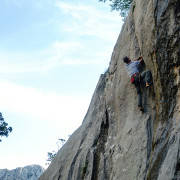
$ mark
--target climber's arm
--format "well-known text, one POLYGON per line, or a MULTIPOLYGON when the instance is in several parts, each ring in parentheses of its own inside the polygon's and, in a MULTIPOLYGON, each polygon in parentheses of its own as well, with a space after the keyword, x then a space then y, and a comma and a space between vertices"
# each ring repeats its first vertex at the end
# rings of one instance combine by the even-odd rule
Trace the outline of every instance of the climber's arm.
POLYGON ((140 57, 142 58, 138 60, 140 63, 144 61, 142 57, 140 57))
POLYGON ((141 57, 143 56, 140 56, 135 59, 132 61, 138 61, 143 58, 141 57))
POLYGON ((133 60, 134 61, 139 61, 141 63, 143 60, 142 56, 139 56, 139 57, 133 60))

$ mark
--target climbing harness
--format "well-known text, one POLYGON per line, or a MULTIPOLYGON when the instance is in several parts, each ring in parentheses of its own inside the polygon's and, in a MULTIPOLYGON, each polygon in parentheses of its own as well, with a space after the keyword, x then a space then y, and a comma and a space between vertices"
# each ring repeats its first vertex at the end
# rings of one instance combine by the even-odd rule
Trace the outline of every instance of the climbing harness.
POLYGON ((137 75, 139 78, 139 83, 140 81, 140 73, 138 73, 134 74, 131 78, 131 83, 134 84, 135 84, 136 80, 137 80, 136 77, 137 75))
POLYGON ((156 97, 155 99, 157 107, 156 105, 156 111, 155 124, 153 137, 152 146, 152 150, 150 156, 149 171, 147 176, 147 180, 150 180, 151 179, 150 175, 151 177, 150 172, 151 174, 151 168, 152 158, 154 151, 155 143, 155 139, 157 127, 158 118, 159 110, 159 102, 160 104, 159 98, 160 100, 159 95, 159 91, 158 76, 158 67, 156 59, 156 54, 154 50, 155 65, 156 83, 157 81, 156 93, 156 97))

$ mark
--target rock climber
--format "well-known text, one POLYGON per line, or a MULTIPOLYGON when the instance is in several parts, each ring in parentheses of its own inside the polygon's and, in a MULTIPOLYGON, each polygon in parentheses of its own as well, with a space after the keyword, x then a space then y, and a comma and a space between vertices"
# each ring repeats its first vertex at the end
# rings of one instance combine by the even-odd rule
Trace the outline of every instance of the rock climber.
POLYGON ((152 75, 150 70, 145 71, 141 73, 140 74, 139 67, 144 61, 142 57, 143 56, 140 56, 134 60, 132 60, 128 57, 126 55, 123 59, 123 60, 126 64, 126 68, 131 78, 131 82, 135 85, 137 91, 138 99, 138 107, 141 111, 145 111, 144 110, 142 106, 142 99, 141 88, 141 84, 146 84, 144 85, 148 88, 151 84, 152 86, 152 75))

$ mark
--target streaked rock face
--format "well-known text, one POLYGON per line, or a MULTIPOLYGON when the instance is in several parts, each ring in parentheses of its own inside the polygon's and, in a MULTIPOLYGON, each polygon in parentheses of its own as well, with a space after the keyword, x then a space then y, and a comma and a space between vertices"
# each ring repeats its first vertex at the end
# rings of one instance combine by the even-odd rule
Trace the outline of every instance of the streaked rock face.
POLYGON ((45 169, 42 167, 38 165, 32 165, 30 166, 26 166, 21 168, 21 167, 11 170, 4 169, 0 169, 0 180, 37 180, 44 171, 45 169))
POLYGON ((82 124, 73 134, 65 145, 61 149, 48 168, 38 180, 79 180, 83 179, 90 180, 131 180, 152 179, 167 180, 180 178, 180 92, 180 4, 179 0, 134 0, 131 7, 129 15, 124 24, 113 51, 109 68, 107 72, 101 76, 94 93, 87 113, 82 124), (142 54, 147 69, 152 71, 154 85, 147 90, 143 87, 143 104, 146 112, 142 113, 138 110, 137 103, 137 94, 134 86, 130 83, 130 79, 126 71, 122 58, 127 55, 132 59, 142 54))

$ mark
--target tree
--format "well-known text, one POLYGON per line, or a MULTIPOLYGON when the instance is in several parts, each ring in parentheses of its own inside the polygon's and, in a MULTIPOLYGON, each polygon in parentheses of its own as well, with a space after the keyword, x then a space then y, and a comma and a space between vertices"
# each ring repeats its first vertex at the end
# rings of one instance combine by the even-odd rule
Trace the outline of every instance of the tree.
MULTIPOLYGON (((49 159, 45 160, 49 162, 45 164, 47 165, 51 164, 50 163, 54 158, 57 154, 57 152, 55 151, 51 151, 53 152, 48 152, 48 156, 47 154, 48 158, 49 159)), ((58 139, 58 143, 57 141, 56 143, 58 147, 58 152, 60 148, 65 144, 66 140, 62 139, 58 139)))
MULTIPOLYGON (((9 133, 12 132, 12 127, 8 127, 8 123, 5 122, 1 112, 0 113, 0 137, 4 136, 7 137, 8 137, 9 133)), ((0 143, 2 141, 0 138, 0 143)))
POLYGON ((120 11, 120 14, 122 18, 123 16, 123 20, 127 17, 131 3, 133 0, 99 0, 100 2, 104 2, 104 3, 108 1, 110 2, 111 10, 114 11, 112 10, 120 11))

